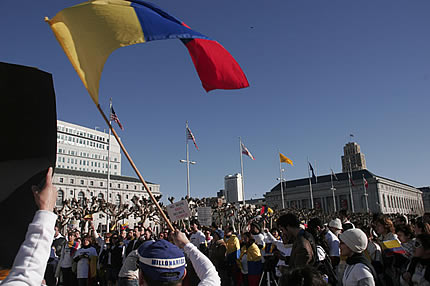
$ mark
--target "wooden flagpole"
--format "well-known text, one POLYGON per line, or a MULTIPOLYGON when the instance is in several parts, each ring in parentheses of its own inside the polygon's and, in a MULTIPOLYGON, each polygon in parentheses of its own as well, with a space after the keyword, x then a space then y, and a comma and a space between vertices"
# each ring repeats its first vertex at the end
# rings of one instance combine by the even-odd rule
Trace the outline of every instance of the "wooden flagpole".
POLYGON ((97 104, 97 107, 102 116, 109 127, 121 148, 137 175, 151 199, 154 204, 167 224, 170 230, 175 231, 175 230, 172 224, 160 206, 152 193, 146 183, 130 156, 125 148, 125 147, 119 139, 119 138, 116 132, 113 128, 108 119, 101 108, 99 104, 97 104))

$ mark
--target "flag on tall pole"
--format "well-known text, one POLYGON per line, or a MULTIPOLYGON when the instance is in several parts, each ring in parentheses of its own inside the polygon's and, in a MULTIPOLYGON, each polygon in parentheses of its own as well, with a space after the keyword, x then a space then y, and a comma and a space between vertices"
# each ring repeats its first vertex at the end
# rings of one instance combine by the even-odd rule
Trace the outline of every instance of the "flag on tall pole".
POLYGON ((366 212, 369 212, 368 197, 367 191, 368 187, 368 183, 364 176, 364 174, 362 174, 363 182, 364 189, 364 193, 366 208, 366 212))
POLYGON ((312 177, 317 177, 314 174, 314 172, 312 166, 308 160, 308 169, 309 185, 310 195, 311 209, 315 208, 314 207, 313 194, 312 186, 311 173, 312 170, 312 177))
POLYGON ((355 186, 354 182, 353 181, 352 172, 348 172, 348 176, 351 186, 355 186))
POLYGON ((187 140, 192 140, 197 150, 199 150, 198 146, 197 146, 195 138, 189 127, 188 126, 186 127, 187 133, 187 140))
POLYGON ((311 164, 312 163, 308 162, 310 171, 311 171, 312 175, 312 177, 315 181, 317 184, 317 177, 315 176, 314 169, 311 164))
POLYGON ((355 212, 354 199, 354 197, 352 191, 352 186, 354 186, 353 178, 352 175, 352 171, 351 162, 349 159, 349 168, 348 172, 349 184, 350 200, 351 204, 351 208, 352 212, 355 212))
POLYGON ((120 121, 118 116, 116 114, 114 110, 113 105, 111 105, 111 110, 110 119, 113 121, 117 123, 121 130, 125 130, 124 129, 120 121))
POLYGON ((338 179, 336 175, 332 169, 330 169, 331 171, 332 176, 338 181, 338 179))
POLYGON ((253 160, 255 160, 254 156, 253 156, 249 150, 247 149, 243 143, 241 143, 242 149, 242 154, 244 154, 248 156, 253 160))
POLYGON ((330 175, 331 180, 331 184, 332 196, 334 209, 335 213, 337 210, 335 194, 335 190, 336 190, 333 183, 333 176, 338 182, 338 179, 336 175, 332 169, 330 169, 331 171, 331 177, 330 175))
POLYGON ((279 153, 280 161, 281 163, 285 163, 289 164, 293 166, 293 161, 281 153, 279 153))
POLYGON ((368 188, 368 183, 364 176, 364 173, 363 175, 363 184, 364 184, 366 191, 368 188))

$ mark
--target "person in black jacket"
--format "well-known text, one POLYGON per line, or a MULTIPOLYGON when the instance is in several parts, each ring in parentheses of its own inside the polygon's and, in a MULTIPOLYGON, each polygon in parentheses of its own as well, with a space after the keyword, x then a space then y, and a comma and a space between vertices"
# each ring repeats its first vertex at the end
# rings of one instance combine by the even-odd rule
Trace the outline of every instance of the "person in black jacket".
POLYGON ((122 266, 122 262, 123 244, 119 241, 119 237, 117 233, 112 235, 109 243, 106 243, 106 248, 102 252, 100 256, 100 262, 105 270, 105 276, 109 286, 111 285, 115 285, 118 279, 118 275, 120 270, 122 266))

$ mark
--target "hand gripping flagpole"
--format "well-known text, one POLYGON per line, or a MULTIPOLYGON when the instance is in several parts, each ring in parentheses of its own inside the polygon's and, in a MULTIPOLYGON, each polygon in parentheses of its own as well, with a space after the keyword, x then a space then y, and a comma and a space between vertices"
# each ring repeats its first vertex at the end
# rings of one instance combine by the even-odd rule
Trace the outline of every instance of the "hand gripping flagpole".
POLYGON ((167 224, 170 230, 174 231, 175 230, 172 224, 158 203, 142 176, 124 146, 120 140, 116 132, 113 128, 108 119, 101 108, 99 104, 97 104, 97 107, 102 116, 109 127, 121 148, 137 175, 151 199, 154 204, 167 224))

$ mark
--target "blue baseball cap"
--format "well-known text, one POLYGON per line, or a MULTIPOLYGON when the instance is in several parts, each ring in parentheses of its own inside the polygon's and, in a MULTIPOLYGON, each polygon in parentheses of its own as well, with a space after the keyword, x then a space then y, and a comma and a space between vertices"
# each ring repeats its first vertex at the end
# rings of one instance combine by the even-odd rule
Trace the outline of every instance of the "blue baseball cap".
POLYGON ((144 242, 138 249, 139 263, 139 268, 143 271, 144 275, 155 281, 161 281, 166 282, 173 281, 177 281, 183 278, 186 266, 185 257, 183 251, 176 246, 166 240, 162 239, 161 240, 144 242))
POLYGON ((222 230, 218 229, 216 231, 215 229, 215 233, 220 237, 218 238, 222 239, 224 238, 224 232, 222 230))

